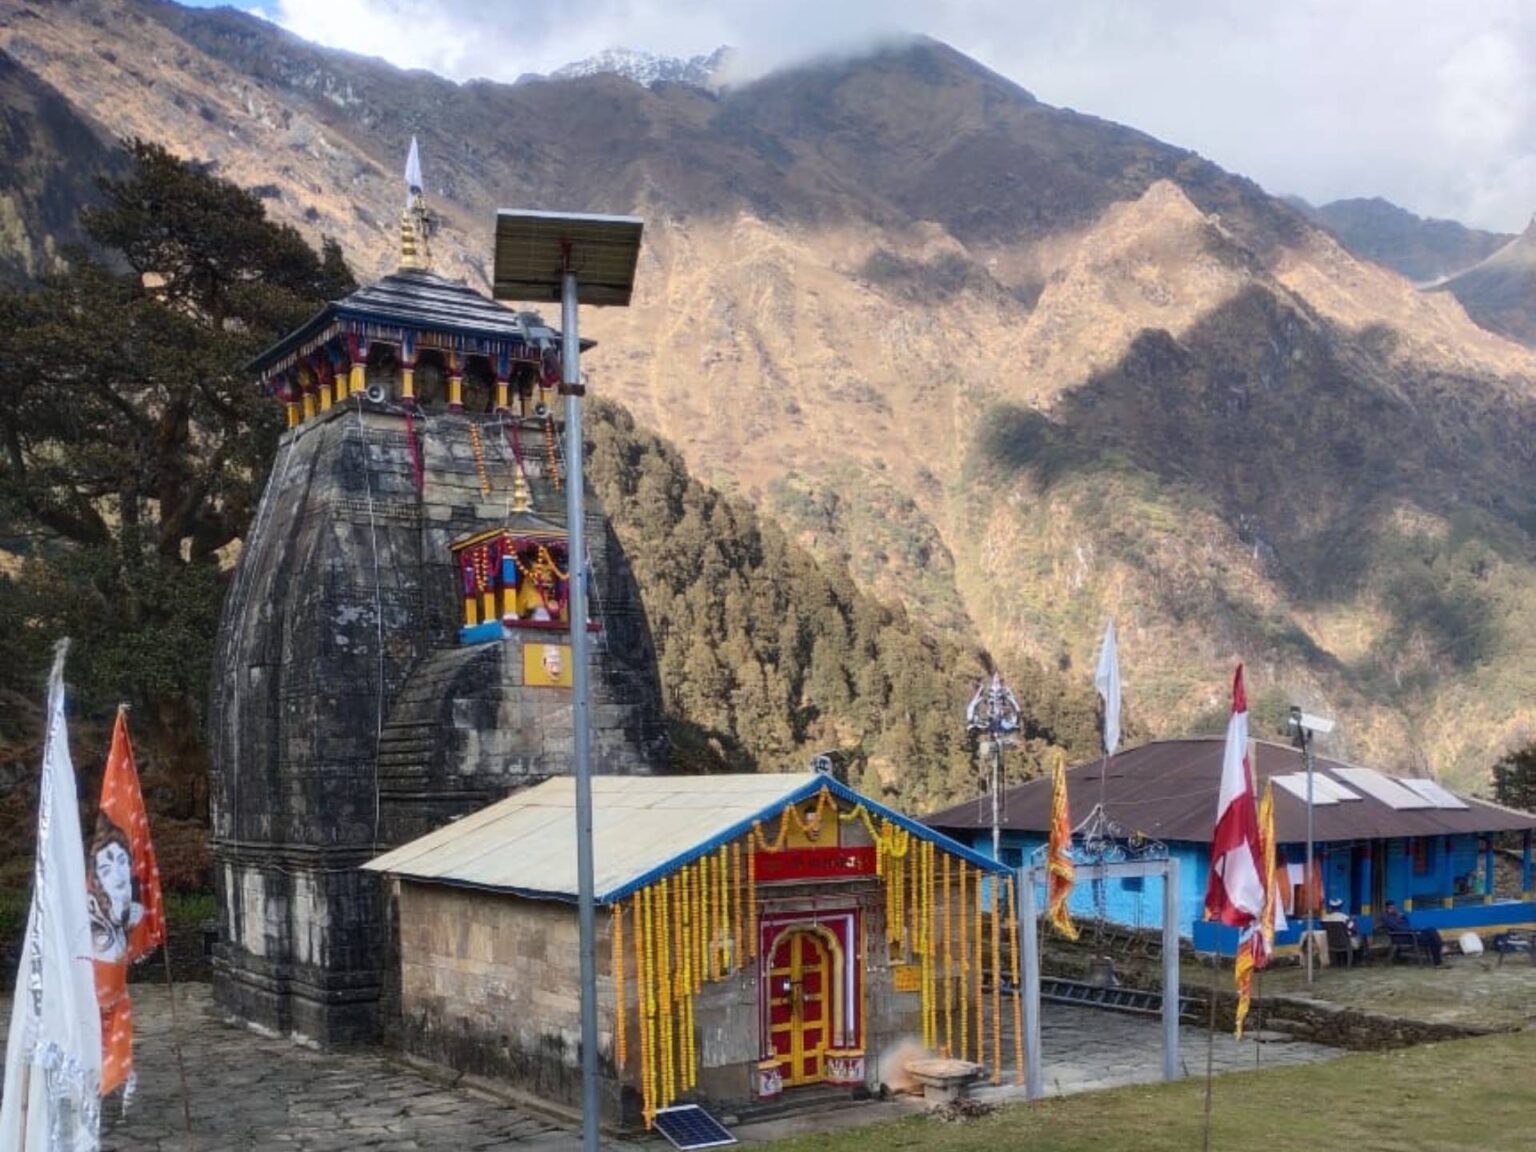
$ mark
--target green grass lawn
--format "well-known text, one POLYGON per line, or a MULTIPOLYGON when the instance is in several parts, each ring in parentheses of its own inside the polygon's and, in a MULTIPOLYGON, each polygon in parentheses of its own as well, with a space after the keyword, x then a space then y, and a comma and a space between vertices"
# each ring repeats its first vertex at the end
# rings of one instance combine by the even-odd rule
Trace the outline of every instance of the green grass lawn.
MULTIPOLYGON (((1536 1139, 1536 1032, 1529 1031, 1381 1053, 1357 1054, 1314 1065, 1231 1074, 1215 1080, 1211 1148, 1220 1152, 1279 1152, 1283 1149, 1315 1149, 1319 1152, 1393 1152, 1407 1148, 1449 1152, 1530 1147, 1536 1139)), ((920 1149, 924 1152, 996 1152, 1016 1148, 1039 1152, 1185 1152, 1202 1147, 1203 1080, 1076 1095, 1031 1105, 1013 1105, 979 1120, 948 1124, 923 1117, 774 1144, 775 1152, 920 1149)))

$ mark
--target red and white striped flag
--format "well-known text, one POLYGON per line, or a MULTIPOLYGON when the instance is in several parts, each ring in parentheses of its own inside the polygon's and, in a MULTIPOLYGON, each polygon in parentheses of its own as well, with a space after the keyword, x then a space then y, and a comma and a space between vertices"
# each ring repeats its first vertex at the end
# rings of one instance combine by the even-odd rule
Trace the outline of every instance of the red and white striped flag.
POLYGON ((1205 917, 1242 929, 1253 925, 1262 915, 1265 899, 1264 874, 1252 771, 1248 758, 1248 728, 1242 664, 1238 666, 1234 679, 1232 712, 1227 731, 1215 829, 1211 846, 1211 860, 1205 904, 1205 917))

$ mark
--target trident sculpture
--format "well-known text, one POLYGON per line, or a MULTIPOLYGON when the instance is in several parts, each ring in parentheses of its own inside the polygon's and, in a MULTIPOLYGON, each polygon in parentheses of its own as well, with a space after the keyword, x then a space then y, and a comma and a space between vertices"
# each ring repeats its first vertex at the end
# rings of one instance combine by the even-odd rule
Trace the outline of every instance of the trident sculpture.
POLYGON ((1015 744, 1021 721, 1021 710, 1016 698, 998 673, 994 672, 989 683, 979 684, 967 708, 966 715, 968 730, 983 734, 988 742, 991 764, 992 821, 993 859, 1000 861, 1000 830, 1002 783, 1002 749, 1015 744))

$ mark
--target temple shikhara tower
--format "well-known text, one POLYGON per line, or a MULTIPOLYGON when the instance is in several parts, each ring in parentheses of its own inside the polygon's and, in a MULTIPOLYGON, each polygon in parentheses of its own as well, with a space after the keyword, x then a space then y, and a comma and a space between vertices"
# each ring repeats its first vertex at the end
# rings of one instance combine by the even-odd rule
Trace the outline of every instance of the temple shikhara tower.
POLYGON ((512 311, 430 269, 429 224, 413 143, 398 271, 329 306, 251 363, 258 385, 286 409, 287 423, 224 610, 211 712, 214 854, 221 923, 215 991, 222 1008, 255 1024, 322 1042, 366 1038, 376 1030, 391 946, 390 911, 377 878, 357 868, 372 857, 533 782, 572 771, 570 628, 590 629, 594 773, 649 773, 664 766, 665 745, 654 653, 633 578, 601 510, 588 495, 587 557, 572 556, 567 546, 563 428, 556 415, 560 336, 533 313, 512 311), (588 580, 590 620, 570 620, 569 582, 588 580))

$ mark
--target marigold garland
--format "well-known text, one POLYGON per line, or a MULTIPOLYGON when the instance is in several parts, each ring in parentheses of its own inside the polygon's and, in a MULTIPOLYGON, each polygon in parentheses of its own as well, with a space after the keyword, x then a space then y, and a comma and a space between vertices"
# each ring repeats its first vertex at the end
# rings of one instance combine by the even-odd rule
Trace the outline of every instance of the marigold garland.
POLYGON ((968 904, 970 889, 968 864, 962 859, 958 865, 958 882, 959 890, 957 940, 960 960, 959 967, 958 1009, 959 1019, 959 1046, 957 1050, 961 1059, 966 1059, 969 1051, 968 1006, 970 974, 968 922, 968 904))
POLYGON ((719 909, 719 971, 722 976, 729 973, 733 946, 729 938, 730 924, 729 891, 729 869, 730 859, 726 845, 721 845, 718 854, 719 909))
POLYGON ((612 907, 612 962, 615 992, 614 1048, 616 1066, 622 1073, 627 1063, 627 1032, 623 926, 623 905, 616 902, 612 907))
POLYGON ((734 888, 733 906, 734 925, 732 954, 733 967, 740 971, 744 964, 742 880, 742 850, 739 841, 732 844, 732 873, 734 888))
POLYGON ((943 946, 945 950, 945 1047, 942 1054, 948 1055, 955 1051, 955 1028, 954 1005, 955 995, 954 970, 954 911, 951 907, 949 869, 949 852, 945 852, 945 865, 943 869, 943 881, 938 892, 943 908, 943 946))
POLYGON ((983 878, 979 869, 975 875, 976 889, 976 909, 974 935, 974 974, 975 982, 974 997, 975 1019, 975 1062, 981 1064, 985 1062, 985 1035, 984 994, 985 976, 983 942, 983 927, 984 915, 982 905, 983 878))
POLYGON ((758 938, 758 917, 756 881, 756 845, 754 840, 749 839, 747 846, 747 888, 748 910, 748 954, 753 959, 757 958, 758 938))
POLYGON ((937 851, 930 839, 923 842, 923 959, 928 967, 928 1048, 938 1048, 938 931, 938 902, 934 898, 934 886, 935 858, 937 851))
POLYGON ((655 1006, 653 972, 653 941, 650 930, 650 890, 646 888, 637 893, 637 920, 635 933, 637 994, 637 1010, 640 1017, 642 1104, 645 1126, 650 1129, 656 1107, 654 1029, 655 1006))
POLYGON ((704 918, 704 897, 705 881, 702 861, 696 861, 692 867, 690 882, 693 904, 692 912, 693 924, 690 959, 695 978, 695 991, 699 988, 707 974, 706 952, 707 946, 707 923, 704 918))
POLYGON ((489 495, 491 491, 491 484, 486 466, 484 449, 478 425, 470 424, 468 430, 482 494, 489 495))
POLYGON ((656 980, 658 988, 658 1002, 661 1054, 661 1087, 662 1107, 674 1099, 676 1094, 672 1001, 668 929, 668 879, 663 877, 657 884, 657 914, 654 925, 658 965, 656 980))
POLYGON ((994 876, 992 882, 991 948, 993 985, 992 1010, 992 1047, 993 1051, 992 1082, 998 1085, 1001 1081, 1002 1019, 1001 1001, 1003 977, 1000 949, 1001 927, 1001 911, 999 904, 1002 897, 1002 887, 998 877, 994 876))
POLYGON ((544 432, 546 461, 549 475, 557 492, 562 489, 562 480, 557 449, 555 425, 553 414, 549 413, 545 417, 544 432))
POLYGON ((1019 935, 1016 897, 1013 877, 1008 877, 1007 882, 1007 891, 1009 907, 1010 967, 1014 992, 1013 1005, 1016 1068, 1015 1073, 1015 1084, 1024 1083, 1024 1044, 1022 1014, 1022 991, 1020 983, 1019 958, 1019 935))
POLYGON ((699 859, 701 897, 700 895, 701 931, 699 959, 702 974, 712 981, 718 978, 718 973, 711 970, 710 959, 714 953, 712 941, 711 898, 711 880, 710 857, 706 854, 699 859))

